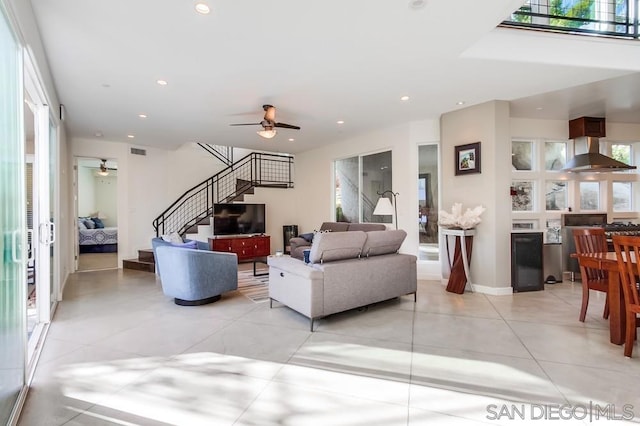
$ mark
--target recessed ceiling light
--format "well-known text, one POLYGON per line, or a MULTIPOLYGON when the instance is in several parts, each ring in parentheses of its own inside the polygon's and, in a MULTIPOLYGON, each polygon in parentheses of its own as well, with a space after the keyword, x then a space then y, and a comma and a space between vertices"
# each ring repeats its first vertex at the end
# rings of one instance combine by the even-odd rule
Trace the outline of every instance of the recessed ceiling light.
POLYGON ((344 124, 344 121, 343 120, 339 120, 338 119, 337 124, 344 124))
POLYGON ((195 10, 199 13, 205 15, 210 13, 210 9, 208 5, 204 3, 200 2, 195 5, 195 10))
POLYGON ((140 118, 144 118, 142 119, 149 117, 145 114, 139 114, 138 117, 140 118))
POLYGON ((103 135, 103 133, 99 132, 97 132, 93 134, 97 137, 102 137, 103 135))
POLYGON ((168 84, 167 81, 163 80, 157 80, 157 84, 162 86, 166 86, 168 84))
POLYGON ((463 105, 466 103, 463 101, 460 101, 456 102, 456 105, 463 105))
POLYGON ((406 101, 410 99, 409 96, 405 96, 407 95, 403 96, 399 99, 402 101, 406 101))
POLYGON ((131 139, 135 138, 135 136, 131 134, 128 134, 127 137, 131 139))
POLYGON ((288 141, 291 142, 295 141, 295 139, 293 138, 289 138, 288 141))
POLYGON ((541 111, 539 110, 543 110, 543 107, 537 107, 536 110, 541 111))

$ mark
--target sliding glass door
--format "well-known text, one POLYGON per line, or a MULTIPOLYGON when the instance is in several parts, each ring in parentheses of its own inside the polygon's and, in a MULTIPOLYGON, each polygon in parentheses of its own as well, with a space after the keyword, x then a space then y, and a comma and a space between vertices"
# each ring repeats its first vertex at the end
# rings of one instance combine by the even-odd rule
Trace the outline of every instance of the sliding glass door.
POLYGON ((24 232, 26 215, 24 187, 25 167, 23 138, 22 133, 22 102, 21 51, 7 19, 5 12, 0 1, 0 252, 2 256, 0 260, 0 424, 8 423, 20 392, 25 384, 26 344, 26 288, 25 255, 26 237, 24 232))

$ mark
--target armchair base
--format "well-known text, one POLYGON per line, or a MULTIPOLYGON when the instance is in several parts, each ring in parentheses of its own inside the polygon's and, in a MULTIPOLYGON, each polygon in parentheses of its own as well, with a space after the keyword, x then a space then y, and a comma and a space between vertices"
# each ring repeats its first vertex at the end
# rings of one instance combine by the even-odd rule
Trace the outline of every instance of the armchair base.
POLYGON ((185 300, 177 298, 174 298, 174 302, 176 305, 185 306, 196 306, 208 304, 213 303, 221 299, 221 295, 211 297, 197 300, 185 300))

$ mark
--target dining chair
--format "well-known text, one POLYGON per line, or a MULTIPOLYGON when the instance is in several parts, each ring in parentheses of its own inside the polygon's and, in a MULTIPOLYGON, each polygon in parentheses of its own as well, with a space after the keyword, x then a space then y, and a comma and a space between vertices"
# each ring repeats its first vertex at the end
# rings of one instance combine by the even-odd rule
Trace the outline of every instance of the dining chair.
MULTIPOLYGON (((591 268, 583 266, 582 262, 579 262, 582 285, 582 304, 579 319, 582 323, 585 321, 587 309, 589 301, 589 294, 590 290, 595 290, 608 293, 608 272, 604 270, 591 268)), ((573 229, 573 235, 577 254, 589 253, 608 252, 606 237, 603 228, 595 227, 590 228, 579 228, 573 229)), ((603 315, 606 320, 609 316, 609 302, 607 293, 603 315)))
POLYGON ((640 237, 636 236, 612 236, 618 264, 626 314, 626 323, 624 353, 625 357, 631 357, 634 343, 637 336, 637 328, 640 327, 640 318, 637 317, 640 313, 640 297, 637 280, 640 275, 640 263, 626 260, 631 259, 640 259, 640 237))

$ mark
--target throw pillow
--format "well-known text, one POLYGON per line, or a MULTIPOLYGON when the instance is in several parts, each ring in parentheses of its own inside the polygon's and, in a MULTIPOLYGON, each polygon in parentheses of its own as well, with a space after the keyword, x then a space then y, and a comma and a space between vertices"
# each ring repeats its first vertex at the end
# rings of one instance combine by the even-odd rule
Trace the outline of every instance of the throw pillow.
POLYGON ((104 224, 101 219, 100 219, 96 217, 92 217, 91 220, 94 222, 96 230, 97 229, 102 229, 105 227, 104 224))
POLYGON ((181 236, 176 232, 171 232, 169 235, 169 242, 179 244, 185 243, 184 242, 181 236))
POLYGON ((313 239, 314 233, 303 233, 305 234, 300 234, 299 237, 304 239, 306 241, 310 243, 311 243, 313 239))
POLYGON ((191 240, 193 241, 190 241, 182 243, 173 243, 172 241, 171 245, 175 247, 191 249, 197 249, 197 243, 195 240, 191 240))
POLYGON ((84 219, 84 223, 88 230, 89 229, 94 229, 96 228, 95 224, 92 220, 87 218, 88 219, 84 219))
POLYGON ((87 228, 85 224, 83 219, 79 218, 78 218, 77 222, 79 231, 80 230, 86 230, 87 228))

